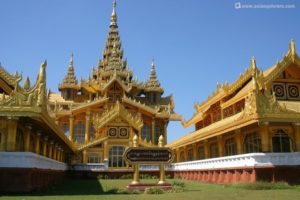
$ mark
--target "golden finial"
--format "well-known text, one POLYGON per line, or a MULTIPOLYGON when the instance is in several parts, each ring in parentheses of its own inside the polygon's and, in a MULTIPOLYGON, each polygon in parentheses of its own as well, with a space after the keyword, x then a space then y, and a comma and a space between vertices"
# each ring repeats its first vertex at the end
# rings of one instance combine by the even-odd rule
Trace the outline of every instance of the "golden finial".
POLYGON ((154 61, 155 63, 154 56, 152 59, 152 62, 151 65, 153 69, 155 66, 154 61))
POLYGON ((295 55, 295 51, 296 52, 294 39, 291 39, 289 49, 292 55, 295 55))
POLYGON ((74 54, 72 52, 70 60, 70 64, 69 65, 73 67, 74 61, 74 54))
POLYGON ((113 8, 111 17, 111 21, 110 26, 117 26, 117 21, 116 6, 116 0, 113 0, 113 8))
POLYGON ((251 60, 251 67, 254 71, 255 70, 257 69, 255 57, 253 56, 251 60))
POLYGON ((152 78, 156 79, 156 74, 155 67, 154 58, 152 58, 151 66, 150 75, 150 80, 152 78))
POLYGON ((112 15, 116 15, 115 8, 116 10, 116 0, 113 0, 113 8, 112 15))
POLYGON ((73 68, 74 66, 74 54, 72 53, 70 58, 69 67, 69 68, 73 68))

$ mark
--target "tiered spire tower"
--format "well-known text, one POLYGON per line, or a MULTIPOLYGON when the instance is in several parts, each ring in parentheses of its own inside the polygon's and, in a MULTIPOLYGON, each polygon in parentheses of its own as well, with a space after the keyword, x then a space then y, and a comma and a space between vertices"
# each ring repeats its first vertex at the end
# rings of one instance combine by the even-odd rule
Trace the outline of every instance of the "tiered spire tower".
POLYGON ((163 90, 160 86, 160 83, 158 79, 157 78, 155 67, 154 60, 153 58, 151 65, 150 74, 148 81, 146 82, 146 86, 148 90, 158 91, 163 92, 163 90))
POLYGON ((72 86, 77 85, 77 80, 75 75, 74 66, 74 57, 72 53, 70 60, 67 74, 66 75, 63 80, 62 85, 68 86, 72 86))
POLYGON ((93 72, 93 76, 97 80, 108 80, 116 73, 121 80, 131 80, 132 76, 132 72, 128 69, 127 62, 123 57, 123 51, 118 29, 117 20, 116 5, 116 1, 114 0, 113 3, 113 7, 107 40, 106 39, 105 47, 103 51, 103 55, 99 62, 97 70, 93 72))

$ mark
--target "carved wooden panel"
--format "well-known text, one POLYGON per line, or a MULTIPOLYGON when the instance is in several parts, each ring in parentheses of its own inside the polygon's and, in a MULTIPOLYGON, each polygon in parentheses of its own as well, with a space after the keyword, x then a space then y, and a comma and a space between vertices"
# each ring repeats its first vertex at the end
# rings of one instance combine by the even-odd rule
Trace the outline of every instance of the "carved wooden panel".
POLYGON ((244 109, 245 105, 245 100, 243 99, 239 101, 235 104, 235 109, 237 114, 238 113, 242 111, 244 109))
POLYGON ((203 128, 203 121, 202 120, 198 122, 197 122, 195 126, 196 126, 196 130, 198 130, 202 128, 203 128))
POLYGON ((117 128, 109 128, 108 131, 108 136, 111 137, 117 137, 117 128))
POLYGON ((276 95, 277 99, 286 99, 286 95, 285 84, 283 83, 273 83, 273 90, 275 93, 275 97, 276 95))
POLYGON ((297 84, 290 84, 288 83, 286 84, 287 98, 293 100, 293 99, 297 100, 300 99, 299 90, 299 85, 297 84))
POLYGON ((120 127, 122 128, 119 128, 119 136, 122 138, 128 138, 128 129, 124 127, 120 127))
POLYGON ((207 126, 211 124, 212 122, 211 121, 211 117, 212 116, 208 115, 204 118, 204 126, 207 126))
POLYGON ((229 106, 229 107, 223 109, 223 114, 224 118, 234 115, 234 113, 233 106, 229 106))
POLYGON ((129 132, 127 127, 109 127, 108 130, 108 135, 109 137, 118 138, 128 138, 129 136, 129 132))

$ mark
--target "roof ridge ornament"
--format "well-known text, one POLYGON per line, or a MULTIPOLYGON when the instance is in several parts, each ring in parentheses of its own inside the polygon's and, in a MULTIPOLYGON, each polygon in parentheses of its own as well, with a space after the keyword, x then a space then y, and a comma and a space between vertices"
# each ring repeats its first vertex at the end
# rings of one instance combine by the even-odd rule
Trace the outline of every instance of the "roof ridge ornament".
POLYGON ((251 68, 256 71, 257 69, 255 57, 253 56, 251 59, 251 68))
POLYGON ((256 61, 254 57, 254 55, 251 60, 251 69, 253 70, 252 73, 252 77, 253 91, 257 92, 259 89, 257 78, 257 70, 256 61))
POLYGON ((290 43, 289 48, 291 55, 293 55, 293 57, 296 53, 295 44, 294 39, 291 39, 290 43))
POLYGON ((29 76, 27 76, 24 82, 23 88, 26 90, 29 90, 31 86, 30 83, 30 81, 29 76))

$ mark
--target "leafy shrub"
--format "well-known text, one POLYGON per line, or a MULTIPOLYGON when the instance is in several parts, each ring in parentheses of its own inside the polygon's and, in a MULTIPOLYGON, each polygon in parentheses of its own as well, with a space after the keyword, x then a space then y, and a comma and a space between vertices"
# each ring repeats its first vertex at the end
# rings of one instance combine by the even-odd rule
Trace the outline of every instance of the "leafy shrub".
POLYGON ((181 187, 175 186, 173 186, 171 190, 168 190, 168 193, 180 193, 186 191, 186 189, 181 187))
POLYGON ((172 184, 172 186, 177 186, 178 187, 185 188, 185 183, 181 181, 173 181, 172 184))
POLYGON ((146 188, 144 192, 146 194, 163 194, 164 192, 165 191, 158 187, 148 187, 150 188, 146 188))
POLYGON ((103 179, 103 175, 98 175, 97 178, 99 179, 103 179))
POLYGON ((132 174, 125 174, 121 176, 120 179, 132 179, 132 174))
POLYGON ((179 181, 173 181, 172 184, 172 189, 167 192, 172 193, 176 193, 183 192, 187 189, 184 188, 186 187, 185 182, 179 181))
POLYGON ((158 177, 154 175, 155 176, 151 176, 150 174, 141 174, 140 178, 143 179, 157 179, 158 177))
POLYGON ((109 176, 108 175, 104 175, 104 179, 109 179, 109 176))
POLYGON ((233 185, 233 187, 241 188, 251 190, 271 190, 286 189, 290 189, 293 187, 287 184, 289 183, 283 182, 278 182, 274 183, 268 182, 257 182, 255 183, 245 183, 233 185))
POLYGON ((109 189, 109 190, 105 192, 108 194, 118 194, 119 193, 119 189, 117 188, 111 188, 113 189, 109 189))
POLYGON ((172 179, 173 177, 169 174, 167 174, 166 177, 168 179, 172 179))
POLYGON ((139 190, 133 190, 129 193, 132 194, 141 194, 141 191, 139 190))

